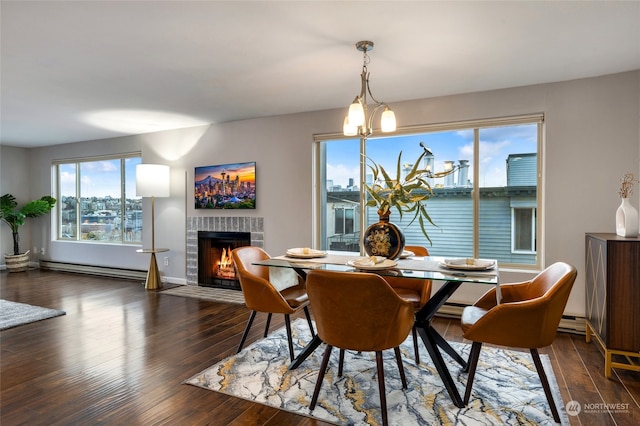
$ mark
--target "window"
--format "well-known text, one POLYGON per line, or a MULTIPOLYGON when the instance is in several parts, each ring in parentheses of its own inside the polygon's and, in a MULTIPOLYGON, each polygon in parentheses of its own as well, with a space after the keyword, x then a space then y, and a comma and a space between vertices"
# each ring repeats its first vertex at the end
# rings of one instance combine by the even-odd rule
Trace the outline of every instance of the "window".
POLYGON ((524 266, 538 265, 537 244, 540 229, 538 180, 540 175, 539 156, 543 115, 528 116, 419 127, 406 132, 400 129, 397 135, 389 137, 373 137, 365 140, 344 138, 340 136, 316 136, 317 182, 327 182, 316 195, 319 206, 316 235, 323 250, 359 250, 359 236, 369 225, 379 220, 375 208, 360 208, 368 199, 361 182, 371 183, 371 171, 361 162, 360 158, 369 158, 384 167, 393 177, 396 172, 398 153, 402 151, 401 170, 409 169, 421 153, 428 150, 424 166, 439 172, 454 167, 455 172, 444 177, 430 180, 433 193, 426 206, 435 225, 426 225, 431 244, 422 233, 417 221, 410 223, 413 216, 405 214, 402 218, 393 210, 391 220, 403 229, 407 244, 426 246, 433 256, 462 256, 498 259, 503 265, 524 266), (347 211, 353 211, 353 233, 346 227, 347 211))
POLYGON ((335 234, 354 234, 354 227, 355 209, 351 207, 348 208, 337 206, 334 211, 335 217, 335 234))
POLYGON ((135 196, 135 167, 142 162, 139 154, 129 154, 121 156, 59 161, 54 164, 57 187, 57 239, 63 241, 103 242, 140 244, 142 235, 142 199, 135 196))
POLYGON ((512 251, 515 253, 535 253, 535 209, 531 208, 514 208, 512 211, 512 222, 513 226, 512 233, 512 251))
POLYGON ((344 219, 344 208, 336 207, 334 211, 335 211, 335 226, 334 230, 336 234, 344 234, 345 232, 344 219))

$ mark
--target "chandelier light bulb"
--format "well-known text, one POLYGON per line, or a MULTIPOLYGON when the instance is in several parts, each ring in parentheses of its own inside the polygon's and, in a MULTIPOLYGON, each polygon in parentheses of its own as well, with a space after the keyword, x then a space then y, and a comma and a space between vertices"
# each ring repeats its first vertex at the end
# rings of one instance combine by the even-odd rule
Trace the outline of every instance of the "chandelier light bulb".
POLYGON ((355 136, 359 133, 358 132, 357 126, 354 126, 349 123, 349 116, 345 116, 343 127, 343 134, 346 136, 355 136))
POLYGON ((359 98, 356 98, 349 108, 349 112, 348 117, 350 125, 356 127, 364 125, 365 119, 364 108, 359 98))
POLYGON ((381 132, 392 132, 396 130, 396 120, 394 112, 387 107, 386 106, 381 118, 381 132))

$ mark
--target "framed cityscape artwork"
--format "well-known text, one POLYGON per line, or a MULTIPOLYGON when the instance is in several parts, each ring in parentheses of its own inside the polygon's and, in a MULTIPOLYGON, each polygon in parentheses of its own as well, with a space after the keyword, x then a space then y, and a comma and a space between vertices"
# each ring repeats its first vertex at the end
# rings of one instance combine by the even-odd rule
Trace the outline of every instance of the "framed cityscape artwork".
POLYGON ((195 167, 194 180, 195 185, 194 200, 196 209, 256 209, 256 162, 244 162, 200 167, 195 167))

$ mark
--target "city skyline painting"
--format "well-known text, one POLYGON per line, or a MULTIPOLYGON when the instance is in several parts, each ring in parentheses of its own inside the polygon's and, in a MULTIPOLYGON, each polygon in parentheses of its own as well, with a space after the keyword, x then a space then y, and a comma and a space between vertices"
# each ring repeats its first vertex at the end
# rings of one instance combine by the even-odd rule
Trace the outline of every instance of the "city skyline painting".
POLYGON ((194 175, 194 201, 196 209, 256 209, 256 162, 244 162, 196 167, 194 175))

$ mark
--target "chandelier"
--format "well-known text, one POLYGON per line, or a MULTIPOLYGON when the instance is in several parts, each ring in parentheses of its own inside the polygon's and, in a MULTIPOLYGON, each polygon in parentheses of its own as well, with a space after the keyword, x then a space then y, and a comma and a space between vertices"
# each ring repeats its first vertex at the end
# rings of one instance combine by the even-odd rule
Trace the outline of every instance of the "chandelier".
POLYGON ((376 100, 372 94, 369 84, 369 73, 367 67, 370 61, 367 52, 373 49, 374 45, 373 41, 358 41, 356 45, 357 50, 363 52, 363 66, 361 76, 361 89, 360 94, 356 96, 352 104, 350 105, 348 113, 344 120, 343 130, 344 136, 354 136, 359 135, 364 138, 370 136, 373 132, 372 122, 374 115, 384 107, 380 121, 380 128, 382 132, 392 132, 396 130, 396 120, 394 112, 390 109, 386 103, 376 100), (375 106, 367 118, 367 106, 368 96, 375 104, 375 106))

